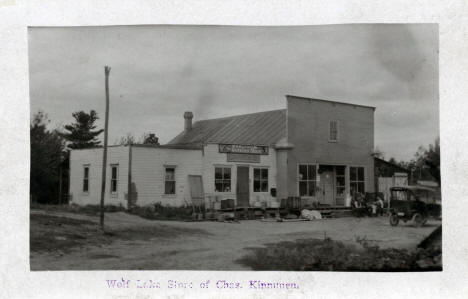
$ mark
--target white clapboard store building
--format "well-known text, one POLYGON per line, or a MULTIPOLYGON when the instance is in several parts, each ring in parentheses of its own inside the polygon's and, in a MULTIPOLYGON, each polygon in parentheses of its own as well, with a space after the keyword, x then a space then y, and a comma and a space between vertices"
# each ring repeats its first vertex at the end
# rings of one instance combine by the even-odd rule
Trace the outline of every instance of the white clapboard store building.
MULTIPOLYGON (((374 191, 374 172, 372 152, 374 145, 374 107, 286 95, 287 109, 270 111, 192 122, 193 116, 191 112, 184 112, 184 131, 165 145, 150 145, 112 146, 108 148, 108 158, 105 199, 105 205, 143 206, 159 203, 172 206, 191 205, 194 194, 203 194, 204 200, 217 201, 234 198, 237 207, 249 207, 261 201, 268 206, 287 197, 301 197, 332 205, 344 205, 344 199, 353 189, 362 193, 374 191)), ((70 165, 70 193, 71 203, 82 205, 99 204, 101 187, 102 158, 103 148, 71 150, 70 165)))

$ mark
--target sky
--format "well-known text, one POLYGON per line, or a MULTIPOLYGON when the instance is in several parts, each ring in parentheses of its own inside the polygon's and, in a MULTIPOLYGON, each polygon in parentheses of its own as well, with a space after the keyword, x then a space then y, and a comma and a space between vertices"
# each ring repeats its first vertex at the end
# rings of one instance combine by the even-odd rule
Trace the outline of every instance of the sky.
POLYGON ((286 108, 286 94, 366 105, 375 106, 375 145, 386 157, 409 162, 420 145, 429 146, 439 134, 438 28, 436 24, 357 24, 341 25, 261 27, 249 26, 173 26, 167 25, 80 27, 33 27, 28 30, 29 47, 30 93, 31 116, 40 110, 48 114, 51 129, 73 122, 72 112, 95 110, 101 118, 97 122, 98 127, 103 128, 105 111, 104 66, 111 66, 110 80, 109 144, 130 133, 138 138, 146 132, 156 133, 162 143, 167 142, 183 130, 183 112, 192 111, 196 120, 286 108))

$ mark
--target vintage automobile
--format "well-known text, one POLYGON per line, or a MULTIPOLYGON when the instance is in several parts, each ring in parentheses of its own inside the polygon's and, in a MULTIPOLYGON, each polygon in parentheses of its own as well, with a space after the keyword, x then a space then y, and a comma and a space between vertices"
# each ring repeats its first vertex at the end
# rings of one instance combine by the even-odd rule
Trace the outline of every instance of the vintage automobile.
POLYGON ((427 221, 429 217, 440 218, 441 214, 441 210, 440 197, 437 197, 436 190, 428 187, 410 186, 402 186, 398 187, 390 187, 390 212, 389 221, 392 226, 397 226, 400 219, 406 222, 411 220, 414 226, 418 227, 424 225, 427 221))

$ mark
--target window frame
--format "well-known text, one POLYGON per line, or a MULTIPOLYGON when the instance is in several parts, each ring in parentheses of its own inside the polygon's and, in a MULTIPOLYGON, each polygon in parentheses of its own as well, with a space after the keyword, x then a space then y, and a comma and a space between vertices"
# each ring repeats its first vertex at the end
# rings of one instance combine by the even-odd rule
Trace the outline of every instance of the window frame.
POLYGON ((329 121, 328 132, 328 141, 334 143, 339 142, 339 135, 340 137, 339 130, 340 124, 339 120, 331 120, 329 121), (335 132, 336 134, 335 139, 332 139, 332 123, 334 123, 336 124, 336 128, 335 132))
POLYGON ((109 192, 110 190, 110 194, 115 195, 118 193, 118 186, 119 168, 119 164, 110 164, 110 173, 111 171, 110 180, 110 187, 109 192), (114 174, 113 171, 114 167, 116 170, 116 176, 114 179, 113 174, 114 174), (113 190, 113 186, 114 188, 113 182, 115 182, 115 190, 113 190))
POLYGON ((344 198, 346 195, 346 166, 340 166, 335 166, 335 194, 337 198, 344 198), (342 174, 338 174, 338 167, 343 167, 343 172, 342 174), (339 179, 337 178, 342 178, 343 180, 343 184, 339 184, 339 179), (342 193, 339 192, 339 190, 342 190, 342 193))
POLYGON ((253 177, 252 184, 253 182, 252 188, 254 193, 264 193, 269 192, 269 168, 267 167, 254 167, 253 170, 253 177), (261 191, 255 191, 255 182, 258 181, 259 183, 260 188, 258 189, 261 191), (257 170, 260 172, 259 177, 259 179, 256 179, 255 176, 255 171, 257 170), (262 190, 262 182, 266 182, 266 191, 262 190), (262 170, 266 170, 266 178, 263 178, 262 175, 262 170))
POLYGON ((366 189, 366 167, 364 166, 349 166, 349 183, 350 191, 352 188, 354 183, 358 188, 355 191, 365 195, 366 189), (355 168, 356 170, 356 178, 355 181, 352 177, 352 169, 355 168), (362 180, 359 179, 359 169, 362 169, 362 180), (359 190, 359 184, 362 183, 363 185, 363 189, 361 193, 359 190))
POLYGON ((176 175, 176 166, 164 166, 164 195, 169 196, 177 195, 176 194, 176 188, 177 184, 176 175), (167 177, 167 171, 168 169, 172 169, 173 171, 173 178, 172 180, 168 180, 167 177), (168 183, 173 183, 173 193, 168 193, 167 184, 168 183))
POLYGON ((83 166, 83 173, 82 188, 82 192, 85 194, 89 194, 90 184, 89 186, 90 168, 90 164, 86 164, 84 165, 83 166), (85 188, 85 180, 86 182, 86 191, 85 188), (86 170, 87 168, 87 172, 86 174, 86 170), (86 175, 87 173, 87 177, 86 175))
POLYGON ((298 163, 297 166, 297 193, 299 197, 310 198, 315 197, 317 196, 318 178, 318 164, 312 163, 298 163), (300 170, 301 166, 306 166, 307 175, 307 179, 300 178, 300 170), (306 184, 306 193, 305 195, 301 195, 301 187, 300 189, 301 182, 305 182, 306 184), (315 171, 314 178, 316 179, 310 179, 309 170, 309 166, 313 166, 315 171), (309 184, 313 182, 314 184, 314 191, 313 195, 309 195, 310 191, 309 188, 309 184))
POLYGON ((217 193, 228 193, 232 192, 232 166, 220 165, 215 165, 214 168, 214 192, 217 193), (221 179, 217 179, 216 176, 216 171, 217 169, 221 169, 221 179), (229 173, 230 173, 229 179, 225 179, 225 169, 229 169, 229 173), (216 185, 221 181, 222 190, 220 191, 217 190, 216 185), (225 185, 228 180, 229 184, 229 191, 225 191, 225 185))

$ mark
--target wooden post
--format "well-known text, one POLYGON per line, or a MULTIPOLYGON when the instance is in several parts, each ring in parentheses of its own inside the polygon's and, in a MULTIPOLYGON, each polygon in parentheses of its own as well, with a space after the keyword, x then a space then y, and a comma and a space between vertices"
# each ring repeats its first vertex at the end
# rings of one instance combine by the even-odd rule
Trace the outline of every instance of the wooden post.
POLYGON ((107 153, 108 131, 109 105, 109 79, 110 67, 105 66, 105 82, 106 104, 105 120, 104 139, 103 157, 102 170, 102 186, 101 190, 100 213, 100 224, 101 228, 104 228, 104 201, 106 186, 106 179, 107 153))

